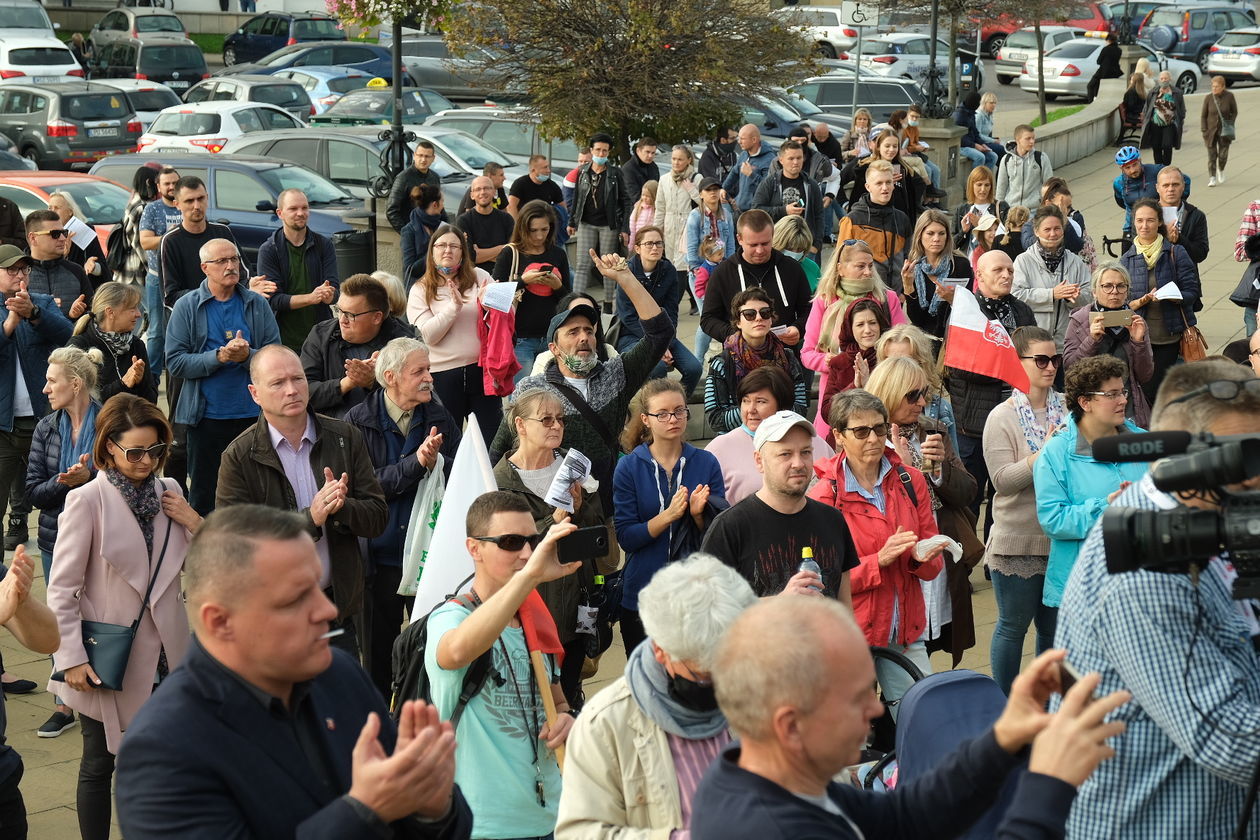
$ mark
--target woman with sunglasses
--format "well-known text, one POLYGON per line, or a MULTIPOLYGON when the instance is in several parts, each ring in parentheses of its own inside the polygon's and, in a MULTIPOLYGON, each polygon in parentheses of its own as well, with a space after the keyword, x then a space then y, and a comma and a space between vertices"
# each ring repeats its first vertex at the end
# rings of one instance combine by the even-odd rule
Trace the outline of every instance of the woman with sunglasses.
POLYGON ((964 548, 960 561, 943 558, 945 574, 923 584, 927 624, 924 639, 929 653, 939 650, 950 651, 955 668, 961 660, 964 651, 974 646, 975 638, 969 578, 971 571, 981 558, 984 549, 976 536, 976 518, 968 507, 976 492, 976 480, 967 470, 943 425, 926 416, 925 409, 931 389, 926 372, 913 359, 895 356, 875 367, 865 389, 881 400, 887 411, 892 428, 889 439, 904 464, 922 471, 928 479, 928 489, 939 532, 952 538, 964 548))
POLYGON ((704 406, 708 423, 718 433, 725 433, 740 426, 740 411, 736 396, 739 383, 748 372, 764 365, 774 365, 781 368, 794 382, 794 400, 791 410, 803 415, 807 412, 808 388, 806 371, 796 357, 771 330, 774 318, 773 304, 768 293, 758 286, 738 293, 731 304, 731 323, 735 330, 724 342, 722 351, 710 361, 710 377, 706 381, 704 406))
POLYGON ((621 436, 622 449, 630 453, 618 461, 613 479, 614 519, 617 541, 625 553, 620 628, 627 656, 646 637, 638 613, 638 594, 660 568, 699 549, 704 533, 716 515, 728 507, 721 467, 714 456, 685 442, 690 414, 685 393, 677 382, 667 379, 651 379, 638 391, 630 406, 630 417, 621 436))
POLYGON ((1039 326, 1051 332, 1057 342, 1062 343, 1066 335, 1070 313, 1075 306, 1091 303, 1092 296, 1088 289, 1089 269, 1082 258, 1068 249, 1064 242, 1065 218, 1059 207, 1047 204, 1039 207, 1033 215, 1032 224, 1035 240, 1027 250, 1015 258, 1012 294, 1029 305, 1039 326))
POLYGON ((912 359, 919 367, 927 379, 928 386, 924 416, 939 423, 947 432, 954 449, 958 449, 957 432, 953 409, 941 375, 941 369, 938 363, 934 339, 918 327, 908 323, 894 326, 881 335, 876 345, 877 364, 889 359, 903 356, 912 359))
POLYGON ((1081 360, 1067 370, 1065 377, 1065 401, 1071 417, 1047 443, 1033 465, 1037 516, 1050 545, 1042 603, 1057 610, 1069 575, 1082 543, 1108 504, 1129 484, 1139 480, 1147 473, 1147 463, 1117 463, 1096 461, 1090 447, 1100 437, 1144 431, 1125 416, 1130 391, 1123 382, 1128 368, 1119 360, 1110 356, 1094 356, 1081 360))
POLYGON ((970 260, 954 250, 947 215, 939 210, 928 210, 918 217, 912 236, 909 254, 901 270, 902 291, 906 300, 906 309, 910 321, 933 336, 943 339, 955 291, 960 285, 967 289, 972 287, 973 274, 970 260))
POLYGON ((1149 380, 1154 372, 1154 360, 1146 321, 1127 306, 1131 282, 1127 270, 1118 262, 1112 261, 1102 265, 1093 273, 1091 287, 1094 304, 1076 309, 1070 316, 1064 348, 1064 366, 1070 367, 1083 358, 1098 355, 1110 355, 1125 363, 1128 369, 1124 384, 1130 388, 1130 398, 1126 407, 1126 416, 1145 429, 1150 423, 1150 405, 1141 385, 1149 380), (1128 325, 1107 325, 1103 320, 1108 312, 1120 313, 1128 325))
MULTIPOLYGON (((932 671, 924 640, 927 624, 921 580, 934 580, 943 569, 940 550, 916 554, 915 544, 938 534, 927 483, 922 472, 904 464, 901 455, 885 446, 892 431, 887 409, 879 398, 861 388, 842 392, 833 400, 830 417, 838 445, 838 455, 813 465, 819 480, 808 493, 809 497, 842 510, 861 563, 850 572, 854 615, 870 646, 886 646, 907 656, 926 675, 932 671)), ((899 700, 912 681, 901 668, 883 668, 877 663, 877 674, 886 700, 899 700)))
POLYGON ((846 308, 839 333, 837 352, 830 354, 825 386, 821 391, 822 396, 819 402, 820 415, 828 413, 828 408, 835 394, 855 387, 864 388, 876 363, 875 346, 880 336, 890 328, 886 308, 871 298, 864 298, 853 302, 846 308))
MULTIPOLYGON (((516 448, 504 456, 493 469, 498 489, 520 495, 529 504, 539 535, 560 521, 571 520, 579 527, 606 527, 606 520, 599 494, 587 491, 579 482, 569 488, 574 509, 572 513, 546 502, 546 495, 568 451, 559 447, 564 435, 563 407, 558 397, 548 390, 535 388, 518 395, 509 410, 507 418, 515 436, 516 448)), ((588 557, 578 572, 540 585, 538 591, 555 620, 565 655, 560 677, 561 687, 571 707, 579 710, 582 704, 581 675, 588 636, 577 634, 578 609, 582 591, 593 586, 594 575, 605 571, 606 557, 588 557)))
POLYGON ((1052 335, 1042 327, 1021 327, 1011 336, 1031 385, 1026 393, 1016 390, 989 414, 983 431, 983 454, 995 490, 991 505, 994 519, 983 558, 991 574, 998 615, 991 642, 992 676, 1006 694, 1020 669, 1029 624, 1035 624, 1038 655, 1051 647, 1054 639, 1055 613, 1041 603, 1050 543, 1037 520, 1037 503, 1032 472, 1048 439, 1067 419, 1068 409, 1063 395, 1053 390, 1054 381, 1063 364, 1052 335))
POLYGON ((124 731, 155 688, 183 659, 190 637, 179 581, 189 540, 201 522, 173 480, 157 478, 166 460, 172 437, 170 424, 154 404, 130 394, 118 394, 106 402, 97 415, 92 460, 100 470, 96 478, 68 492, 56 542, 47 597, 60 629, 61 643, 53 663, 64 679, 51 681, 49 688, 79 715, 84 740, 76 800, 81 836, 87 840, 105 840, 111 832, 111 786, 115 757, 124 731), (131 646, 121 690, 106 689, 91 666, 81 624, 86 620, 129 626, 140 615, 140 621, 131 646), (143 603, 152 580, 147 608, 143 603))

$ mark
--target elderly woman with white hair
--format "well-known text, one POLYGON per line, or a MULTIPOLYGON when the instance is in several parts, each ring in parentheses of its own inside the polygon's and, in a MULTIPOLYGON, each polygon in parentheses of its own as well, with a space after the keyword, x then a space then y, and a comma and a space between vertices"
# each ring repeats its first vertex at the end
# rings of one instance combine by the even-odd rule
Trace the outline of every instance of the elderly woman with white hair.
POLYGON ((365 401, 353 407, 344 418, 360 430, 388 506, 388 524, 382 534, 368 541, 368 578, 365 601, 367 667, 376 686, 388 700, 391 690, 391 657, 393 641, 400 632, 404 610, 412 599, 399 595, 406 529, 418 491, 435 466, 439 451, 444 457, 444 471, 448 478, 460 438, 459 428, 434 394, 428 345, 418 339, 401 337, 389 341, 379 352, 374 371, 380 387, 372 390, 365 401))
POLYGON ((739 573, 711 555, 698 553, 661 569, 639 594, 639 613, 649 640, 631 652, 624 674, 589 700, 569 735, 562 796, 554 835, 557 840, 574 840, 615 836, 670 837, 690 830, 692 798, 705 771, 732 738, 718 705, 709 675, 716 647, 736 617, 757 600, 750 586, 739 573))

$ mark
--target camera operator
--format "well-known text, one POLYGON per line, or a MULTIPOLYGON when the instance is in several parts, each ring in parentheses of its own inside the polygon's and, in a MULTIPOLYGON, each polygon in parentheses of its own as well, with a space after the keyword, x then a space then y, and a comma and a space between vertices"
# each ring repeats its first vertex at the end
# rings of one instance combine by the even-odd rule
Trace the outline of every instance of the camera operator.
MULTIPOLYGON (((1104 765, 1081 788, 1068 822, 1068 836, 1076 840, 1171 837, 1226 838, 1233 835, 1260 752, 1260 661, 1252 641, 1260 632, 1251 603, 1232 600, 1233 567, 1225 558, 1212 558, 1195 583, 1190 575, 1143 571, 1108 574, 1102 526, 1095 526, 1083 546, 1063 596, 1056 641, 1079 672, 1101 672, 1100 694, 1126 688, 1134 698, 1114 716, 1127 724, 1126 732, 1112 743, 1117 757, 1104 765)), ((1260 390, 1246 385, 1256 381, 1248 369, 1227 362, 1202 361, 1170 369, 1151 414, 1154 431, 1208 432, 1214 435, 1260 434, 1260 390)), ((1215 502, 1160 492, 1148 474, 1112 502, 1116 506, 1168 511, 1184 507, 1215 508, 1215 502)), ((1260 484, 1254 479, 1231 490, 1251 489, 1260 484)), ((1253 823, 1248 837, 1260 837, 1260 824, 1253 823)))

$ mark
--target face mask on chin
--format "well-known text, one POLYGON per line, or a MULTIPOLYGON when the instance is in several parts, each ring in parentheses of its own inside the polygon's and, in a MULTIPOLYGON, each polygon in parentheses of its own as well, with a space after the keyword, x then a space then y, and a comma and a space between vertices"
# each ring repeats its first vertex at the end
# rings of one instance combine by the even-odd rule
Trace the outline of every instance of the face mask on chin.
POLYGON ((670 682, 668 688, 669 695, 674 701, 687 708, 699 712, 708 712, 715 711, 718 707, 713 683, 699 683, 675 674, 670 676, 670 682))
POLYGON ((606 156, 592 156, 592 163, 596 165, 603 166, 607 164, 610 159, 606 156))
POLYGON ((590 374, 595 368, 599 361, 597 355, 593 353, 586 356, 581 356, 575 353, 562 356, 561 360, 566 368, 575 376, 579 378, 584 378, 590 374))

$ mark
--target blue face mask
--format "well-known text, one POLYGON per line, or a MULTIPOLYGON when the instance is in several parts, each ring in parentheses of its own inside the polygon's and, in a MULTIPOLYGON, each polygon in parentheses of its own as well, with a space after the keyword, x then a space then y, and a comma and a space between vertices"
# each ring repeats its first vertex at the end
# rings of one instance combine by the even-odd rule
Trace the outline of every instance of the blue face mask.
POLYGON ((804 254, 803 252, 798 252, 786 250, 782 251, 783 255, 794 261, 799 261, 803 258, 804 254))
POLYGON ((447 275, 456 273, 459 269, 459 265, 453 266, 446 266, 439 265, 435 266, 440 273, 447 275))
POLYGON ((550 174, 538 176, 531 175, 531 179, 540 184, 548 182, 552 180, 552 175, 550 174))
POLYGON ((609 159, 607 156, 592 156, 592 162, 596 165, 604 166, 608 163, 609 159))

